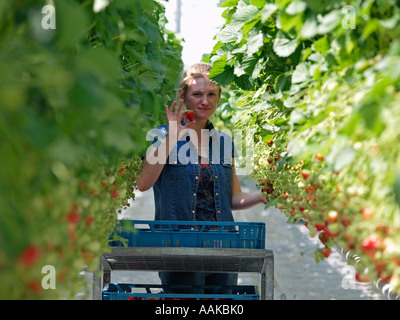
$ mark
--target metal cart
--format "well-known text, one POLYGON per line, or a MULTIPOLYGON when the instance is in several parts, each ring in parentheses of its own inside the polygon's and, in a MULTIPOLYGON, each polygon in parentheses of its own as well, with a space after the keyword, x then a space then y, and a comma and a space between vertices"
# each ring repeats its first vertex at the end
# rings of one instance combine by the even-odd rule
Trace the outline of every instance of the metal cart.
POLYGON ((101 299, 103 287, 110 282, 111 276, 111 272, 115 270, 169 271, 188 272, 206 272, 257 273, 261 274, 261 289, 260 296, 261 300, 273 300, 274 296, 274 258, 273 251, 268 249, 226 248, 220 247, 216 248, 194 247, 141 247, 130 246, 126 247, 111 247, 111 252, 106 254, 101 257, 100 270, 101 268, 100 276, 94 272, 93 291, 93 299, 101 299))

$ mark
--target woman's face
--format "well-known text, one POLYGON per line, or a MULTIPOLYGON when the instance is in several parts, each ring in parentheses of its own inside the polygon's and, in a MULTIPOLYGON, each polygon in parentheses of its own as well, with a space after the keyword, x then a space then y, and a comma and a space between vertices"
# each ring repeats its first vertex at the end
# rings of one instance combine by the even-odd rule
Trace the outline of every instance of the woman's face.
POLYGON ((191 110, 195 112, 195 120, 206 120, 210 118, 215 111, 220 98, 219 89, 218 85, 213 82, 208 78, 204 77, 199 77, 191 80, 187 91, 186 96, 181 96, 185 101, 188 110, 191 110))

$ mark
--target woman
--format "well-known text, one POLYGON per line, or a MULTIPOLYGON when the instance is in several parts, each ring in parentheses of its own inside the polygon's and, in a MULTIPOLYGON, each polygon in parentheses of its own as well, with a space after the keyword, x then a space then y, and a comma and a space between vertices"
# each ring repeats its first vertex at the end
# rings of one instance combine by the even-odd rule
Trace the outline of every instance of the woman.
MULTIPOLYGON (((170 107, 166 106, 166 113, 167 123, 153 132, 157 137, 148 152, 142 164, 142 175, 137 181, 138 190, 143 191, 153 187, 155 203, 155 220, 210 221, 233 221, 232 210, 245 209, 258 204, 267 202, 260 191, 252 194, 243 193, 234 166, 234 149, 232 139, 226 134, 215 129, 209 119, 215 111, 221 96, 221 89, 219 85, 209 79, 208 75, 211 68, 210 64, 198 63, 191 66, 184 74, 181 80, 179 94, 181 99, 178 105, 174 101, 170 107), (184 103, 187 110, 180 112, 184 103)), ((160 277, 163 284, 206 285, 237 285, 237 274, 219 274, 160 272, 160 277)))

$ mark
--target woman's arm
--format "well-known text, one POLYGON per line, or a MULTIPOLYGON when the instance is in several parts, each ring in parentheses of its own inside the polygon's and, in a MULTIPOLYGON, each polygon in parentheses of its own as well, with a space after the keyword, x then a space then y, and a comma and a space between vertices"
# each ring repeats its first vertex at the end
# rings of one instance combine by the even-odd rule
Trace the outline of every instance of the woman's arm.
POLYGON ((164 140, 159 147, 151 146, 142 162, 141 166, 141 170, 139 174, 139 177, 136 181, 137 186, 139 191, 143 192, 151 188, 157 180, 162 171, 173 146, 173 144, 171 148, 171 142, 168 135, 164 140))
POLYGON ((182 99, 177 108, 174 110, 176 104, 175 100, 170 107, 166 106, 166 116, 168 123, 168 132, 166 137, 159 147, 151 146, 148 150, 146 156, 141 165, 140 177, 136 181, 139 191, 145 191, 152 187, 160 175, 162 171, 170 153, 180 137, 196 120, 190 121, 184 125, 180 123, 188 111, 184 111, 180 113, 181 108, 184 102, 182 99))
POLYGON ((242 192, 240 184, 234 165, 233 164, 232 173, 232 185, 231 202, 231 206, 232 210, 240 210, 247 209, 254 206, 258 204, 266 204, 268 201, 263 195, 261 191, 253 193, 246 193, 242 192))

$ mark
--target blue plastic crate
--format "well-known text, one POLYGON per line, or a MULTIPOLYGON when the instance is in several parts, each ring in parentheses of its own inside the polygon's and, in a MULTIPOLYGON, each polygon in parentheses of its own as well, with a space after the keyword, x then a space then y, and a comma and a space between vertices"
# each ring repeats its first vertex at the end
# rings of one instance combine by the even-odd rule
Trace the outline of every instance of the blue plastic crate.
MULTIPOLYGON (((265 223, 245 222, 240 222, 184 221, 122 220, 118 224, 114 235, 123 239, 128 247, 174 247, 229 248, 265 249, 265 223)), ((126 245, 120 240, 115 240, 115 236, 111 236, 110 246, 117 247, 121 247, 126 245)))
MULTIPOLYGON (((222 287, 220 286, 204 286, 190 287, 193 288, 211 291, 210 293, 194 294, 196 293, 164 293, 170 288, 167 286, 152 284, 137 284, 115 283, 109 283, 104 288, 102 294, 102 299, 105 300, 259 300, 258 288, 255 286, 243 285, 222 287), (230 289, 233 292, 228 294, 222 293, 217 293, 220 288, 230 289)), ((188 286, 174 286, 174 288, 188 288, 188 286)))

